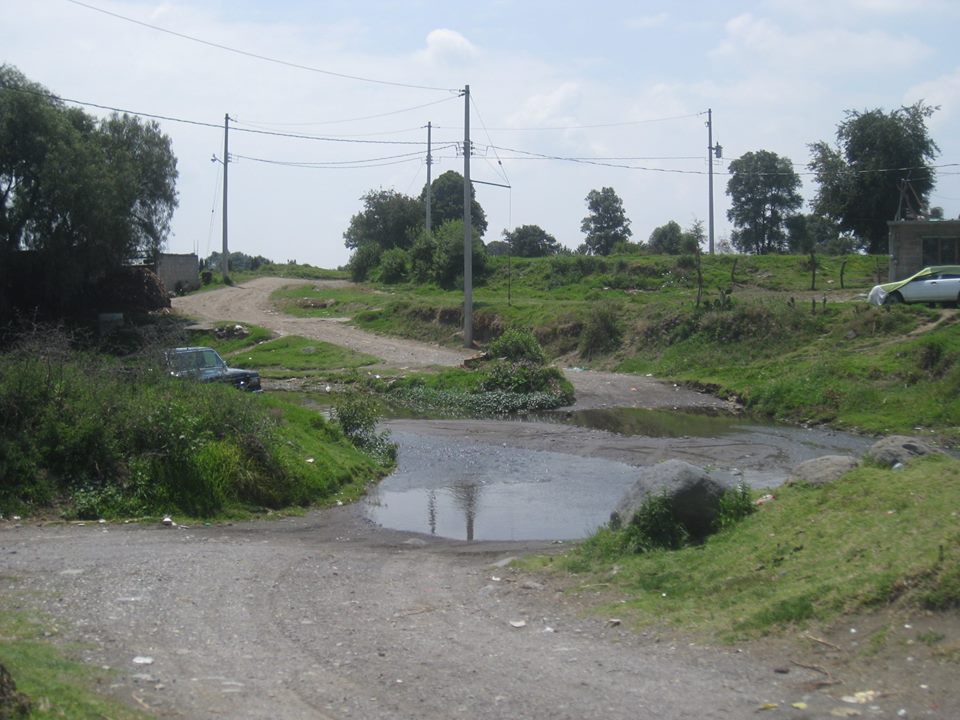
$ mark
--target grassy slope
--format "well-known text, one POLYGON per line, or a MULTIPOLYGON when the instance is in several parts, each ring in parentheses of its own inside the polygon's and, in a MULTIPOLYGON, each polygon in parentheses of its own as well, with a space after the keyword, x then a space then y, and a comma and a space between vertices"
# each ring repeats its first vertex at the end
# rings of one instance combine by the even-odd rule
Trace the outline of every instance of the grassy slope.
POLYGON ((941 457, 915 462, 902 472, 864 466, 828 487, 791 486, 778 489, 776 499, 740 523, 709 538, 704 546, 627 556, 614 552, 614 534, 604 529, 573 552, 558 559, 539 559, 534 563, 583 574, 582 589, 606 588, 618 617, 629 617, 638 625, 657 623, 702 632, 727 640, 758 636, 782 626, 829 620, 837 615, 894 604, 932 609, 956 608, 960 603, 960 526, 955 509, 960 505, 960 462, 941 457))
MULTIPOLYGON (((870 308, 863 299, 868 289, 883 277, 883 259, 875 257, 821 258, 813 292, 807 256, 703 257, 704 292, 700 309, 696 309, 696 272, 687 260, 665 256, 601 258, 575 256, 533 260, 494 258, 491 275, 475 288, 475 338, 484 343, 513 323, 534 329, 548 353, 566 362, 647 374, 709 386, 718 394, 738 396, 752 411, 791 422, 821 422, 877 433, 930 431, 938 440, 960 444, 960 344, 955 311, 920 307, 870 308), (624 335, 619 350, 588 362, 577 354, 579 339, 600 304, 613 309, 624 335)), ((302 315, 350 316, 357 325, 375 331, 457 345, 462 293, 434 288, 402 285, 337 289, 304 286, 283 290, 274 297, 287 311, 302 315)))

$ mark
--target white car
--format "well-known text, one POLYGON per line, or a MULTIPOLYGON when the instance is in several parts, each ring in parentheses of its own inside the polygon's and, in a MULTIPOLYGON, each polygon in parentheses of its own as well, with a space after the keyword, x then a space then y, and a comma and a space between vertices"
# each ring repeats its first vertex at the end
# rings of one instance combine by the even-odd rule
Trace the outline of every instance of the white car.
POLYGON ((960 266, 956 265, 926 267, 907 279, 875 286, 868 295, 868 302, 876 306, 904 303, 960 303, 960 266))

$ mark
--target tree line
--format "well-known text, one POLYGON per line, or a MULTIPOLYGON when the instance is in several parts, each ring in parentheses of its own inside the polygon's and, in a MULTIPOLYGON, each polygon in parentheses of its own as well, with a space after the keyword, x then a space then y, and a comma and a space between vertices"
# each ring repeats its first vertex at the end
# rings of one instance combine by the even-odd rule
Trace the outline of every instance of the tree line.
MULTIPOLYGON (((936 178, 930 163, 940 150, 927 131, 926 121, 936 109, 921 102, 894 110, 847 111, 838 127, 834 146, 822 141, 810 144, 811 158, 808 167, 819 187, 810 213, 802 213, 801 179, 790 160, 766 149, 748 152, 731 162, 726 191, 732 203, 726 215, 733 225, 728 247, 749 255, 785 252, 839 254, 854 252, 884 253, 886 247, 887 223, 902 212, 906 182, 917 213, 931 212, 925 205, 936 178)), ((364 210, 353 217, 344 235, 347 247, 353 250, 349 266, 356 281, 374 277, 390 283, 407 279, 452 284, 462 264, 462 220, 463 176, 450 170, 431 183, 432 213, 438 228, 430 233, 424 228, 426 187, 417 199, 389 190, 372 191, 363 197, 364 210)), ((474 196, 472 208, 475 229, 473 267, 482 273, 487 256, 539 257, 572 252, 591 255, 628 254, 632 253, 681 254, 698 252, 705 239, 702 221, 695 220, 685 230, 673 219, 653 230, 646 241, 631 242, 633 232, 622 201, 612 187, 591 190, 585 198, 588 213, 580 225, 585 241, 573 252, 536 224, 503 231, 500 239, 484 244, 481 239, 488 227, 484 213, 474 196)))
POLYGON ((79 313, 95 305, 104 293, 104 282, 134 261, 154 261, 164 244, 177 203, 177 165, 169 138, 161 132, 157 123, 118 113, 97 120, 79 108, 71 108, 10 65, 0 65, 0 320, 26 308, 38 308, 41 312, 59 317, 79 313))

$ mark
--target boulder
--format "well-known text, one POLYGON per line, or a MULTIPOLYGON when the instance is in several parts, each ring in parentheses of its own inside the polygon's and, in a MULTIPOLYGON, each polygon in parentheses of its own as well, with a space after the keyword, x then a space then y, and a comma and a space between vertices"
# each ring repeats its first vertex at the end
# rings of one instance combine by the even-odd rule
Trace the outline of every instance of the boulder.
POLYGON ((859 465, 859 461, 855 457, 840 455, 829 455, 808 460, 797 465, 793 470, 786 484, 802 483, 812 485, 824 485, 835 481, 859 465))
POLYGON ((882 439, 875 443, 866 453, 867 458, 879 464, 891 467, 899 463, 904 464, 908 463, 911 459, 922 456, 942 452, 916 437, 893 435, 882 439))
POLYGON ((701 468, 680 460, 674 459, 643 468, 637 481, 625 494, 618 503, 613 512, 624 523, 628 523, 647 496, 665 493, 678 520, 683 523, 694 539, 701 539, 710 534, 718 510, 720 498, 727 490, 736 487, 736 481, 727 473, 709 473, 701 468))

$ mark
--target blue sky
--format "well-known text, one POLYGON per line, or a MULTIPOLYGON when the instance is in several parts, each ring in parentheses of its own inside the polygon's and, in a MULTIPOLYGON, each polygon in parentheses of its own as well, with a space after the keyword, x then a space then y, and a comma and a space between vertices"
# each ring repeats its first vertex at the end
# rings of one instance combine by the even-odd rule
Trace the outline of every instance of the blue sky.
MULTIPOLYGON (((454 91, 469 83, 474 102, 471 111, 474 179, 511 184, 512 190, 478 184, 476 193, 489 218, 488 241, 521 224, 536 223, 573 249, 583 241, 580 227, 588 191, 610 185, 620 194, 637 240, 671 219, 685 226, 708 217, 705 110, 713 108, 714 140, 724 147, 724 160, 714 164, 716 241, 728 236, 725 165, 746 152, 765 149, 790 158, 802 176, 804 197, 812 198, 817 188, 806 172, 809 142, 831 140, 847 109, 896 108, 922 99, 941 108, 929 122, 932 136, 941 147, 939 180, 931 201, 952 218, 960 213, 960 52, 953 36, 960 23, 960 4, 946 0, 872 0, 716 2, 413 1, 287 2, 83 0, 88 5, 177 33, 310 68, 306 70, 232 53, 108 15, 66 0, 0 0, 0 59, 65 98, 218 125, 226 112, 238 121, 229 146, 239 161, 230 165, 230 248, 273 258, 335 267, 347 261, 342 235, 366 192, 383 187, 418 195, 425 178, 423 125, 433 122, 437 173, 463 167, 455 146, 462 140, 463 102, 454 91), (244 133, 242 129, 335 138, 337 142, 244 133), (340 78, 317 70, 436 89, 423 89, 340 78), (529 154, 592 159, 588 162, 536 159, 529 154), (310 169, 277 163, 341 163, 310 169)), ((178 156, 180 203, 167 249, 204 255, 220 247, 219 172, 210 155, 222 155, 222 129, 161 120, 178 156)))

